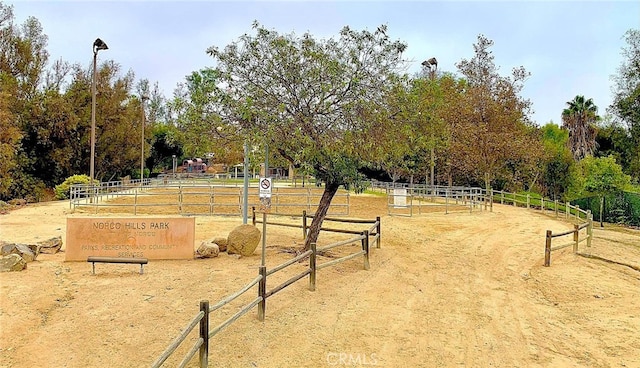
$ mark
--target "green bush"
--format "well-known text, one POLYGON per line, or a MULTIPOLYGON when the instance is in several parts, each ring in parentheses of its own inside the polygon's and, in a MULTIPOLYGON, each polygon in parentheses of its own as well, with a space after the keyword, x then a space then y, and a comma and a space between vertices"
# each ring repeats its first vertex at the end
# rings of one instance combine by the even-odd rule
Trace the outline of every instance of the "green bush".
MULTIPOLYGON (((90 177, 86 175, 74 175, 69 177, 62 183, 56 186, 54 190, 56 198, 61 200, 69 198, 69 194, 70 188, 73 184, 90 184, 90 177)), ((97 183, 97 180, 94 180, 94 183, 97 183)))

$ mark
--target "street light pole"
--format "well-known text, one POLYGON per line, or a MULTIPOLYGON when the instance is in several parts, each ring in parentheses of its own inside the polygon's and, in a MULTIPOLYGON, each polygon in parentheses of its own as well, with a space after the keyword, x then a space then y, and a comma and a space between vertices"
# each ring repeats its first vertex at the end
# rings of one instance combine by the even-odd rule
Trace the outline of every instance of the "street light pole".
POLYGON ((95 140, 96 142, 95 132, 96 92, 97 70, 97 54, 99 50, 105 50, 109 47, 98 37, 93 44, 93 69, 92 92, 92 101, 91 124, 91 131, 90 174, 90 184, 92 187, 95 175, 95 140))
POLYGON ((147 96, 143 94, 141 96, 141 111, 142 117, 141 115, 142 120, 141 147, 141 162, 140 177, 141 185, 143 184, 144 178, 144 141, 145 135, 144 137, 145 121, 145 101, 148 100, 148 96, 147 96))
MULTIPOLYGON (((435 167, 434 144, 435 146, 434 139, 434 134, 432 128, 431 135, 431 147, 430 151, 431 155, 430 170, 430 185, 433 189, 434 185, 435 167)), ((433 57, 429 59, 424 61, 420 64, 429 69, 429 77, 432 82, 435 78, 437 67, 437 58, 433 57)))

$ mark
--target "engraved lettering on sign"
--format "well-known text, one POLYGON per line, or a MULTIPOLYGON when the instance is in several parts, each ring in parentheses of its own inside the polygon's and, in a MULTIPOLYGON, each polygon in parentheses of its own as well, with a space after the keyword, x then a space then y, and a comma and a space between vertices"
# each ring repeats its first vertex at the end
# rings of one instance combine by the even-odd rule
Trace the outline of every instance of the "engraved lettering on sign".
POLYGON ((65 253, 67 261, 86 261, 88 256, 137 257, 142 257, 150 259, 192 259, 194 250, 195 218, 67 218, 67 236, 65 253))

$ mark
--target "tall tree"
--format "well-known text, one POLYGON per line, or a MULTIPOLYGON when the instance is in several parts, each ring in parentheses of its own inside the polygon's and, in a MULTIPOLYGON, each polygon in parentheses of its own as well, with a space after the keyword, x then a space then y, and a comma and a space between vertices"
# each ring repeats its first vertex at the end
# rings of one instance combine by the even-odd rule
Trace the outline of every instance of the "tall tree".
POLYGON ((562 200, 567 189, 570 184, 570 174, 572 166, 575 162, 568 147, 568 132, 551 122, 541 128, 541 140, 544 151, 542 184, 543 188, 543 193, 548 197, 553 199, 562 200))
POLYGON ((170 120, 181 132, 184 152, 188 157, 201 157, 206 154, 214 152, 218 128, 222 126, 221 120, 217 108, 217 99, 216 92, 218 88, 216 84, 218 80, 216 71, 210 68, 200 70, 187 75, 186 82, 178 86, 174 92, 173 98, 168 104, 170 120))
POLYGON ((626 124, 631 140, 632 151, 630 152, 628 173, 632 175, 636 180, 640 181, 640 29, 630 29, 625 34, 624 38, 627 44, 622 50, 622 54, 624 59, 617 71, 617 75, 613 76, 614 86, 614 100, 609 110, 614 113, 620 120, 626 124))
POLYGON ((579 95, 572 100, 567 102, 568 107, 562 111, 562 118, 563 126, 569 133, 569 147, 575 159, 580 160, 589 155, 593 155, 595 149, 596 123, 600 119, 597 113, 597 107, 591 98, 587 99, 583 96, 579 95))
POLYGON ((347 27, 342 29, 338 38, 317 40, 307 32, 300 37, 293 34, 282 34, 265 28, 254 21, 254 35, 246 34, 223 49, 212 47, 207 50, 217 62, 217 71, 226 88, 220 91, 227 121, 237 123, 248 134, 253 134, 267 140, 271 150, 275 150, 297 167, 312 168, 314 176, 326 184, 305 244, 305 250, 317 240, 321 226, 332 199, 340 186, 357 186, 362 177, 358 170, 365 164, 368 146, 374 145, 365 135, 370 126, 362 117, 367 109, 384 104, 384 98, 394 73, 402 61, 401 56, 407 45, 389 39, 385 25, 374 31, 355 31, 347 27))
POLYGON ((0 3, 0 100, 0 114, 3 118, 0 124, 0 147, 3 164, 0 164, 2 179, 0 194, 1 198, 24 197, 30 193, 30 199, 37 199, 36 189, 40 192, 44 187, 42 181, 30 173, 32 169, 31 165, 34 160, 25 153, 29 148, 25 144, 23 131, 29 128, 32 123, 31 118, 34 109, 39 107, 36 101, 42 93, 42 86, 44 78, 44 69, 48 60, 47 43, 47 36, 43 33, 41 25, 36 18, 30 17, 21 25, 14 25, 13 8, 0 3))
MULTIPOLYGON (((474 47, 475 52, 474 57, 468 60, 464 59, 456 66, 467 81, 462 100, 458 104, 457 119, 452 122, 456 124, 452 133, 452 143, 453 163, 458 171, 470 176, 479 182, 484 182, 486 187, 490 187, 492 180, 505 173, 509 162, 529 163, 532 158, 538 156, 535 137, 528 117, 530 102, 520 96, 524 81, 530 75, 522 67, 514 68, 510 77, 500 76, 491 49, 493 42, 480 34, 474 47)), ((511 169, 506 178, 519 178, 522 174, 511 169)))

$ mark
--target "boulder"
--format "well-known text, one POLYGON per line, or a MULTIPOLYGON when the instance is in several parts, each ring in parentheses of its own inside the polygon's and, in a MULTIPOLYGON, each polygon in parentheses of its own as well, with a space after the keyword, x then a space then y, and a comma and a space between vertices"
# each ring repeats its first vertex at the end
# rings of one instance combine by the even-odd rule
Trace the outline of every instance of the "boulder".
POLYGON ((31 262, 35 260, 36 256, 28 246, 24 244, 4 244, 0 249, 0 255, 5 256, 12 255, 10 254, 15 254, 19 256, 26 262, 31 262))
POLYGON ((196 257, 199 258, 208 258, 217 257, 219 254, 220 250, 218 244, 214 243, 211 241, 203 241, 196 251, 196 257))
POLYGON ((216 237, 212 239, 212 242, 218 245, 219 247, 220 252, 226 252, 227 250, 227 238, 223 237, 216 237))
POLYGON ((38 244, 40 247, 40 252, 46 254, 53 254, 57 253, 60 249, 62 245, 62 240, 61 235, 57 237, 51 238, 47 240, 39 242, 38 244))
POLYGON ((231 231, 227 239, 227 252, 230 254, 239 254, 243 256, 248 256, 254 253, 261 238, 261 232, 253 225, 244 224, 237 227, 231 231))
POLYGON ((11 254, 0 258, 0 272, 20 271, 26 268, 27 264, 25 260, 18 254, 11 254))
POLYGON ((26 245, 34 254, 36 259, 38 257, 41 252, 41 245, 39 244, 26 244, 26 245))

